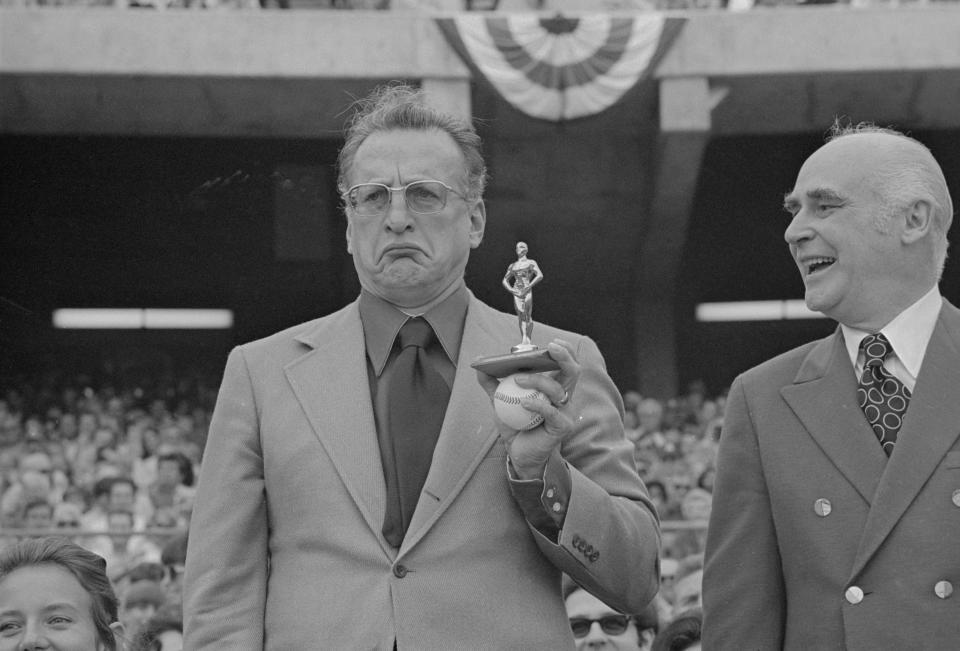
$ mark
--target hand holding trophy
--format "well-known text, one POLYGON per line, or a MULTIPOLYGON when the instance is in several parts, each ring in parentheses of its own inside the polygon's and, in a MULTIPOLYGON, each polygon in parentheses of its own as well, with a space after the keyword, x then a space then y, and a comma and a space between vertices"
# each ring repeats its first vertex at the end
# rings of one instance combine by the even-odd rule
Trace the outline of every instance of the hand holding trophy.
MULTIPOLYGON (((518 375, 522 375, 561 370, 561 365, 551 356, 548 348, 541 348, 531 342, 533 327, 532 313, 533 299, 532 288, 545 277, 535 261, 527 258, 528 248, 524 241, 516 244, 517 261, 509 265, 501 284, 513 295, 520 331, 520 342, 512 347, 509 354, 481 358, 473 363, 472 367, 498 379, 499 383, 493 394, 494 407, 498 417, 505 424, 513 429, 522 431, 535 428, 544 421, 543 415, 523 407, 523 401, 536 400, 551 401, 545 392, 534 387, 520 386, 516 380, 518 375)), ((569 397, 568 391, 561 386, 562 394, 556 397, 556 405, 563 406, 569 397)))

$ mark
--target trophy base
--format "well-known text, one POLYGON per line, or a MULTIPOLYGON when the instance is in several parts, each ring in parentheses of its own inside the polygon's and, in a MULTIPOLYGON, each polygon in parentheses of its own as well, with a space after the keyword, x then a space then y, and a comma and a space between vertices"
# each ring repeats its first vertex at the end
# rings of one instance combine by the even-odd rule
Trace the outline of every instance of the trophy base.
POLYGON ((471 367, 498 378, 502 378, 520 372, 541 372, 559 370, 559 365, 549 355, 547 350, 534 347, 534 349, 520 352, 513 352, 509 354, 481 358, 471 363, 471 367))

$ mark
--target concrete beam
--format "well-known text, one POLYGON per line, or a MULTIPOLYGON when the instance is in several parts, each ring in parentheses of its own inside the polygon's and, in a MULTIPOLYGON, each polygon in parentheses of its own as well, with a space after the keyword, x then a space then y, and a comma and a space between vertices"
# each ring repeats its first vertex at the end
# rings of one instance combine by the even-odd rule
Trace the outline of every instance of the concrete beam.
POLYGON ((847 6, 779 7, 774 11, 690 13, 679 35, 663 58, 655 73, 658 78, 701 75, 710 77, 781 74, 802 74, 956 69, 960 67, 960 3, 936 3, 922 6, 882 7, 851 9, 847 6))
POLYGON ((159 76, 350 79, 355 78, 437 78, 470 79, 469 70, 450 47, 431 16, 416 12, 306 11, 148 11, 90 7, 62 9, 0 9, 0 74, 61 74, 159 76))

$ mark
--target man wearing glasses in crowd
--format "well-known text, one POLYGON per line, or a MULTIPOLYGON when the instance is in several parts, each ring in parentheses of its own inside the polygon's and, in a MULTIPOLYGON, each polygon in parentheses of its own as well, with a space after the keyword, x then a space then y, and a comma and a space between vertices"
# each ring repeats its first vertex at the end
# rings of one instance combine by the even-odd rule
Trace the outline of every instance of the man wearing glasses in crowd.
POLYGON ((564 580, 565 602, 572 632, 576 641, 576 651, 603 649, 614 651, 650 651, 659 628, 658 616, 656 608, 652 602, 637 615, 627 615, 616 612, 607 605, 572 582, 564 580))
POLYGON ((185 579, 186 649, 478 649, 575 648, 561 593, 561 571, 624 613, 641 611, 657 591, 658 523, 623 431, 621 398, 594 343, 586 336, 538 325, 535 343, 548 351, 561 370, 517 380, 519 385, 540 390, 544 396, 522 403, 545 420, 529 431, 516 432, 497 420, 490 402, 498 381, 469 367, 478 356, 505 353, 516 340, 516 316, 498 312, 475 299, 462 279, 470 251, 481 243, 487 219, 482 196, 486 174, 478 137, 468 122, 428 107, 421 92, 396 84, 374 92, 353 120, 340 155, 340 183, 347 219, 346 242, 363 289, 358 300, 336 313, 235 349, 229 357, 204 456, 190 532, 185 579))

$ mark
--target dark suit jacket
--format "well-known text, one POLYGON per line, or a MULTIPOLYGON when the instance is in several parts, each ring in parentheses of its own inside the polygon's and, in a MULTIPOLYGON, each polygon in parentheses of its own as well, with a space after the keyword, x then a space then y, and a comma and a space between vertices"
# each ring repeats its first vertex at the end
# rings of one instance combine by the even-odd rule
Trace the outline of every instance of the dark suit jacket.
POLYGON ((960 592, 942 599, 937 593, 960 588, 960 311, 945 301, 928 346, 895 451, 888 461, 857 404, 855 375, 839 329, 831 336, 796 349, 742 374, 731 387, 718 459, 718 471, 707 546, 704 585, 704 650, 794 649, 798 650, 960 649, 960 592))
POLYGON ((574 647, 561 596, 561 569, 615 606, 631 612, 640 610, 657 591, 659 538, 654 512, 633 464, 632 447, 623 435, 621 400, 591 339, 538 324, 534 334, 539 345, 559 336, 574 344, 583 372, 568 409, 582 418, 562 449, 573 480, 564 526, 556 544, 528 525, 508 488, 505 448, 494 424, 492 406, 469 363, 478 356, 505 353, 517 338, 516 317, 495 311, 471 296, 450 400, 425 486, 402 546, 395 551, 382 536, 386 492, 369 392, 363 335, 357 305, 234 350, 228 361, 202 465, 189 540, 185 595, 186 649, 357 649, 392 649, 395 636, 400 649, 558 649, 574 647))

